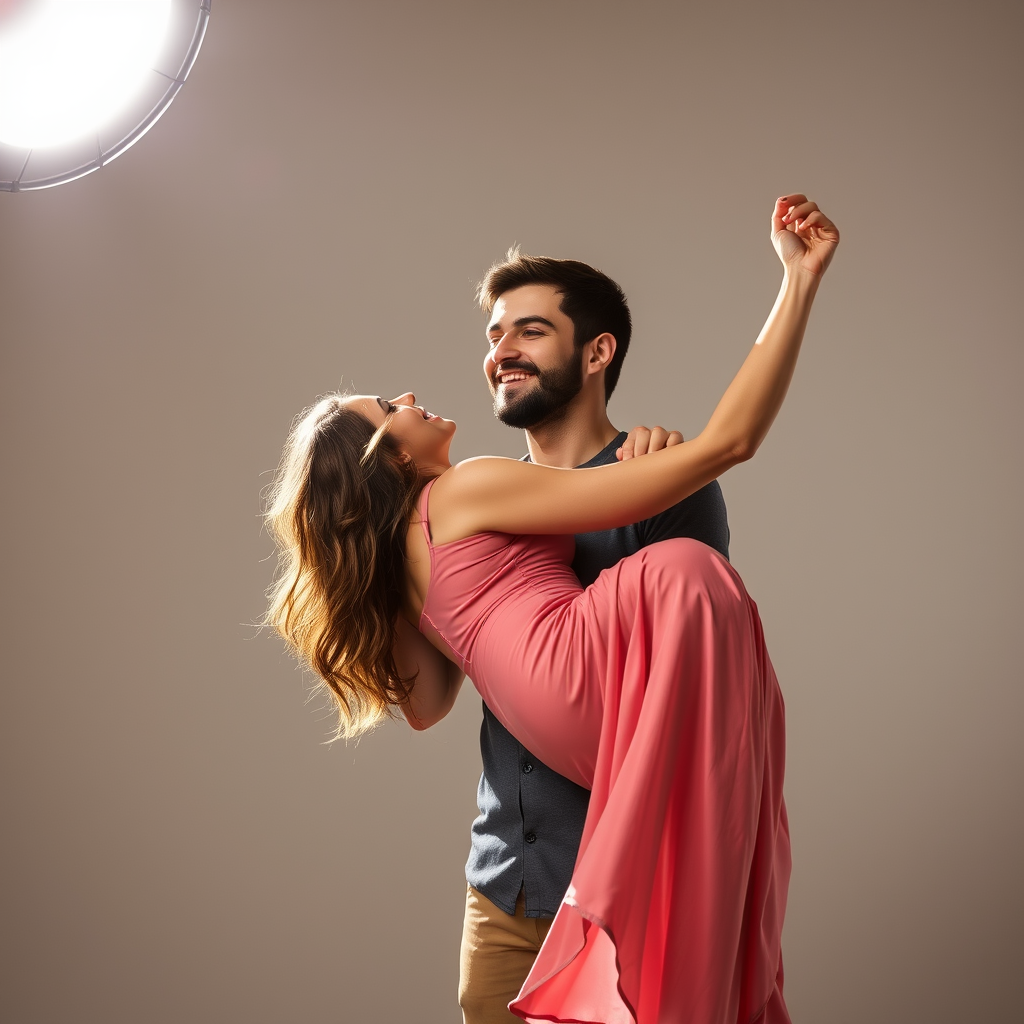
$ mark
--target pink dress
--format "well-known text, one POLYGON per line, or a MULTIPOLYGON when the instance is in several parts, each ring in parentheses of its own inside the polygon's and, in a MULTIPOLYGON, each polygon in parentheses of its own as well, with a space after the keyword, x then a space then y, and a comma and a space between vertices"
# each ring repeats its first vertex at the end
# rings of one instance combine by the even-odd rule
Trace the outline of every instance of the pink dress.
POLYGON ((683 539, 660 542, 622 560, 584 590, 570 568, 573 538, 486 533, 438 546, 430 541, 427 484, 418 502, 431 555, 431 578, 419 628, 451 652, 504 726, 549 766, 593 792, 573 878, 537 960, 510 1011, 527 1021, 614 1024, 789 1024, 782 993, 781 936, 790 868, 789 836, 782 793, 785 739, 783 699, 766 650, 756 607, 728 562, 703 543, 683 539))

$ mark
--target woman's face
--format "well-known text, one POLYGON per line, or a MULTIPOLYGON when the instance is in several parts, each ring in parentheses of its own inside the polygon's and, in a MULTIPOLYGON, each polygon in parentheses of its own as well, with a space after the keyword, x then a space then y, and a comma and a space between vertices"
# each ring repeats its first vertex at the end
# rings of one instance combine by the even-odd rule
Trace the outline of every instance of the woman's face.
POLYGON ((351 396, 346 403, 363 414, 377 427, 388 421, 388 434, 405 454, 410 456, 421 471, 448 467, 448 449, 456 427, 455 422, 432 414, 415 404, 415 395, 409 392, 389 400, 374 396, 351 396))

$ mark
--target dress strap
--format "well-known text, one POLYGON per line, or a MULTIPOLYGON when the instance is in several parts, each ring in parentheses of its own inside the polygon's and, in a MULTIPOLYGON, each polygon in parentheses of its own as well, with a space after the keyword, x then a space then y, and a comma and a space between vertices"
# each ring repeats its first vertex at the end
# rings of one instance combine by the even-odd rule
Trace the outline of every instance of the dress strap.
POLYGON ((416 504, 420 517, 420 522, 423 529, 425 538, 429 547, 433 547, 429 521, 429 492, 437 477, 433 477, 424 486, 421 491, 416 504))

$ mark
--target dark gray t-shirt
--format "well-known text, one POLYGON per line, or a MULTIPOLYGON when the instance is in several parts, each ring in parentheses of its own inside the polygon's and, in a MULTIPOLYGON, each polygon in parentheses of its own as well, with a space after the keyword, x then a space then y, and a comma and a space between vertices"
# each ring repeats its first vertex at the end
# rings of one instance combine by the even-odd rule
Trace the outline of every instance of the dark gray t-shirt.
MULTIPOLYGON (((589 792, 547 767, 512 736, 485 705, 481 737, 483 770, 478 789, 479 815, 473 823, 471 849, 466 871, 468 882, 508 914, 514 914, 518 893, 523 889, 527 917, 553 917, 570 882, 589 802, 589 792)), ((605 569, 650 543, 671 538, 688 537, 704 542, 728 558, 729 530, 724 499, 717 480, 655 517, 618 529, 577 535, 573 570, 586 587, 605 569)), ((622 433, 582 468, 616 462, 615 452, 628 435, 622 433)))

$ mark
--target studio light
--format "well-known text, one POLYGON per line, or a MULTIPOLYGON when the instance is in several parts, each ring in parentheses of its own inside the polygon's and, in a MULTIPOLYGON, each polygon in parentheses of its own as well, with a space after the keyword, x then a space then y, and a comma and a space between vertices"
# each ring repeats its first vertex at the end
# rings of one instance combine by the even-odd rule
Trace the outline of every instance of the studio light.
POLYGON ((209 0, 0 0, 0 190, 25 191, 54 186, 83 176, 103 167, 140 139, 162 115, 184 83, 200 49, 211 10, 209 0))

